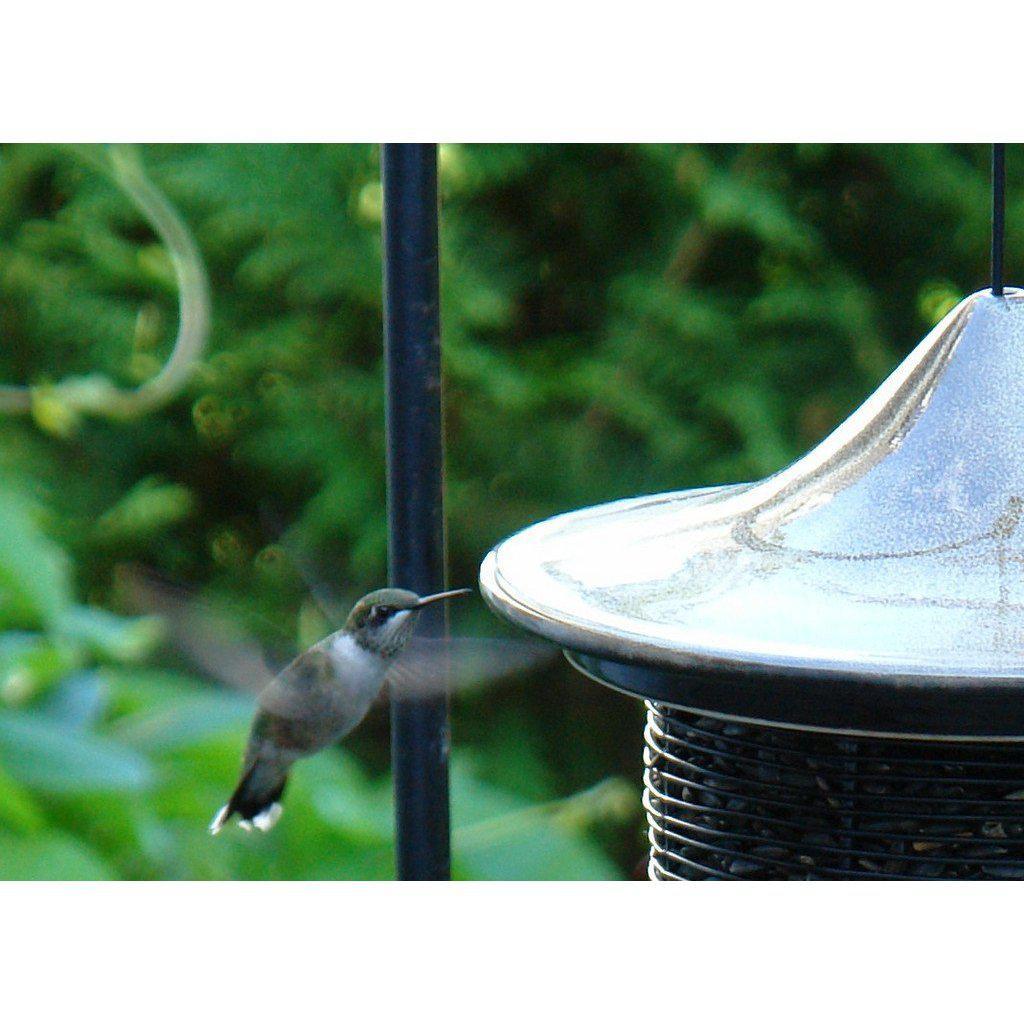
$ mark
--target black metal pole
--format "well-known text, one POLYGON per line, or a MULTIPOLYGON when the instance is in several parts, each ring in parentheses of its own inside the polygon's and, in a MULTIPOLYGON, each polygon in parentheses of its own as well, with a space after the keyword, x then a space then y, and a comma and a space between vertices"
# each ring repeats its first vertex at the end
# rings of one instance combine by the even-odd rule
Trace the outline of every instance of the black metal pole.
POLYGON ((1002 296, 1004 292, 1003 273, 1003 259, 1005 224, 1005 144, 992 144, 992 224, 991 247, 991 289, 994 295, 1002 296))
MULTIPOLYGON (((384 303, 387 461, 390 583, 425 595, 445 588, 439 298, 437 146, 416 144, 387 144, 382 147, 384 303)), ((396 811, 397 876, 404 880, 433 880, 450 878, 450 838, 448 773, 449 717, 447 694, 408 696, 392 691, 392 758, 396 811)), ((421 631, 440 636, 446 628, 444 601, 423 611, 421 631)))

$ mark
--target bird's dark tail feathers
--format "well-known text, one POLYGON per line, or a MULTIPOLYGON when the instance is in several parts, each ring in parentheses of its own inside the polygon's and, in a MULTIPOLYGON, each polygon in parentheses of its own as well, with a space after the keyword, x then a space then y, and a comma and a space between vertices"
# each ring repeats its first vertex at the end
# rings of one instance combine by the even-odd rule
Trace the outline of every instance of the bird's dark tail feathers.
POLYGON ((272 828, 283 812, 280 800, 288 780, 287 769, 274 765, 258 762, 244 773, 230 799, 218 812, 209 826, 210 833, 215 836, 233 816, 238 815, 238 825, 249 832, 254 827, 264 832, 272 828))

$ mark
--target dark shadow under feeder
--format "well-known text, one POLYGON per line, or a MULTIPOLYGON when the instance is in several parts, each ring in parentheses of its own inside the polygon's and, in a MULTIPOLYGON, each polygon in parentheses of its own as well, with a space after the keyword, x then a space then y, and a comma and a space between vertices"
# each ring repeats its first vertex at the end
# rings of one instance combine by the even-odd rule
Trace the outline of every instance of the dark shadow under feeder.
POLYGON ((1003 296, 977 292, 951 312, 856 412, 810 453, 772 477, 754 483, 630 499, 559 516, 524 530, 493 549, 480 570, 483 593, 501 615, 563 646, 583 673, 648 701, 644 801, 650 827, 652 879, 1024 878, 1024 545, 1019 527, 1024 508, 1024 415, 1017 382, 1024 380, 1024 293, 1008 288, 1003 296))

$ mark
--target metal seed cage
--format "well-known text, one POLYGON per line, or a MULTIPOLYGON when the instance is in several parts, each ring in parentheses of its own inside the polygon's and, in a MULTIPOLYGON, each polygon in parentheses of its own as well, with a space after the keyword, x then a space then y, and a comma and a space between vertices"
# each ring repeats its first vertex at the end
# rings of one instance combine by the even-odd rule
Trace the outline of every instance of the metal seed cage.
POLYGON ((648 701, 644 779, 651 854, 649 872, 651 879, 893 879, 1024 879, 1024 746, 1012 743, 968 743, 863 738, 739 723, 685 712, 648 701))

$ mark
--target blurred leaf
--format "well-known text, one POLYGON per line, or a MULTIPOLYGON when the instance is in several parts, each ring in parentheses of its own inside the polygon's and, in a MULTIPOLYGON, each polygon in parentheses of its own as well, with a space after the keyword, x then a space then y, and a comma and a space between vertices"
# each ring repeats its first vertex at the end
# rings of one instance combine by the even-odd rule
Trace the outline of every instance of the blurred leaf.
POLYGON ((179 484, 169 483, 150 477, 141 481, 124 494, 116 504, 100 516, 95 527, 96 536, 105 543, 129 540, 135 542, 158 536, 169 527, 187 518, 194 510, 194 498, 190 491, 179 484))
POLYGON ((44 817, 40 809, 25 788, 21 786, 0 766, 0 822, 20 833, 32 833, 38 831, 44 824, 44 817))
POLYGON ((106 687, 96 671, 83 671, 70 674, 51 690, 37 707, 42 714, 69 729, 83 731, 93 727, 100 719, 107 705, 106 687))
POLYGON ((71 590, 67 562, 61 550, 35 526, 25 505, 8 492, 0 503, 0 610, 7 603, 18 614, 24 614, 36 622, 54 622, 71 601, 71 590))
POLYGON ((128 791, 142 789, 152 783, 152 770, 144 758, 129 748, 108 740, 76 734, 41 716, 24 713, 0 712, 0 760, 13 777, 27 786, 49 793, 75 793, 102 790, 128 791))
POLYGON ((42 634, 9 632, 0 634, 0 702, 12 705, 22 704, 78 666, 79 654, 63 640, 56 641, 42 634))
POLYGON ((72 838, 53 835, 24 838, 18 838, 0 835, 0 880, 106 880, 114 877, 107 865, 88 847, 72 838))
POLYGON ((457 763, 452 777, 453 833, 453 861, 460 875, 473 878, 519 880, 615 879, 621 877, 620 872, 582 826, 587 819, 565 814, 565 807, 575 798, 547 807, 536 807, 475 780, 457 763))
POLYGON ((621 878, 621 873, 594 840, 585 840, 525 811, 517 815, 472 828, 458 834, 452 858, 460 877, 481 879, 522 881, 595 880, 613 880, 621 878))
POLYGON ((195 677, 169 670, 142 666, 121 666, 105 665, 97 670, 101 679, 108 690, 115 715, 120 718, 174 706, 182 701, 206 695, 219 696, 229 701, 238 695, 221 691, 212 691, 195 677))
POLYGON ((254 702, 239 695, 210 693, 182 696, 173 703, 149 710, 140 711, 119 720, 112 732, 121 742, 143 751, 153 753, 177 750, 205 742, 214 736, 231 731, 238 732, 241 740, 254 711, 254 702))
POLYGON ((82 643, 95 656, 121 661, 138 661, 150 653, 164 636, 160 620, 154 617, 127 618, 116 615, 102 609, 76 605, 66 609, 57 622, 57 628, 62 636, 82 643))
POLYGON ((342 750, 312 760, 303 770, 305 784, 310 787, 313 808, 323 821, 346 833, 354 840, 373 843, 391 843, 393 836, 393 816, 389 782, 375 786, 371 785, 354 758, 342 750))

